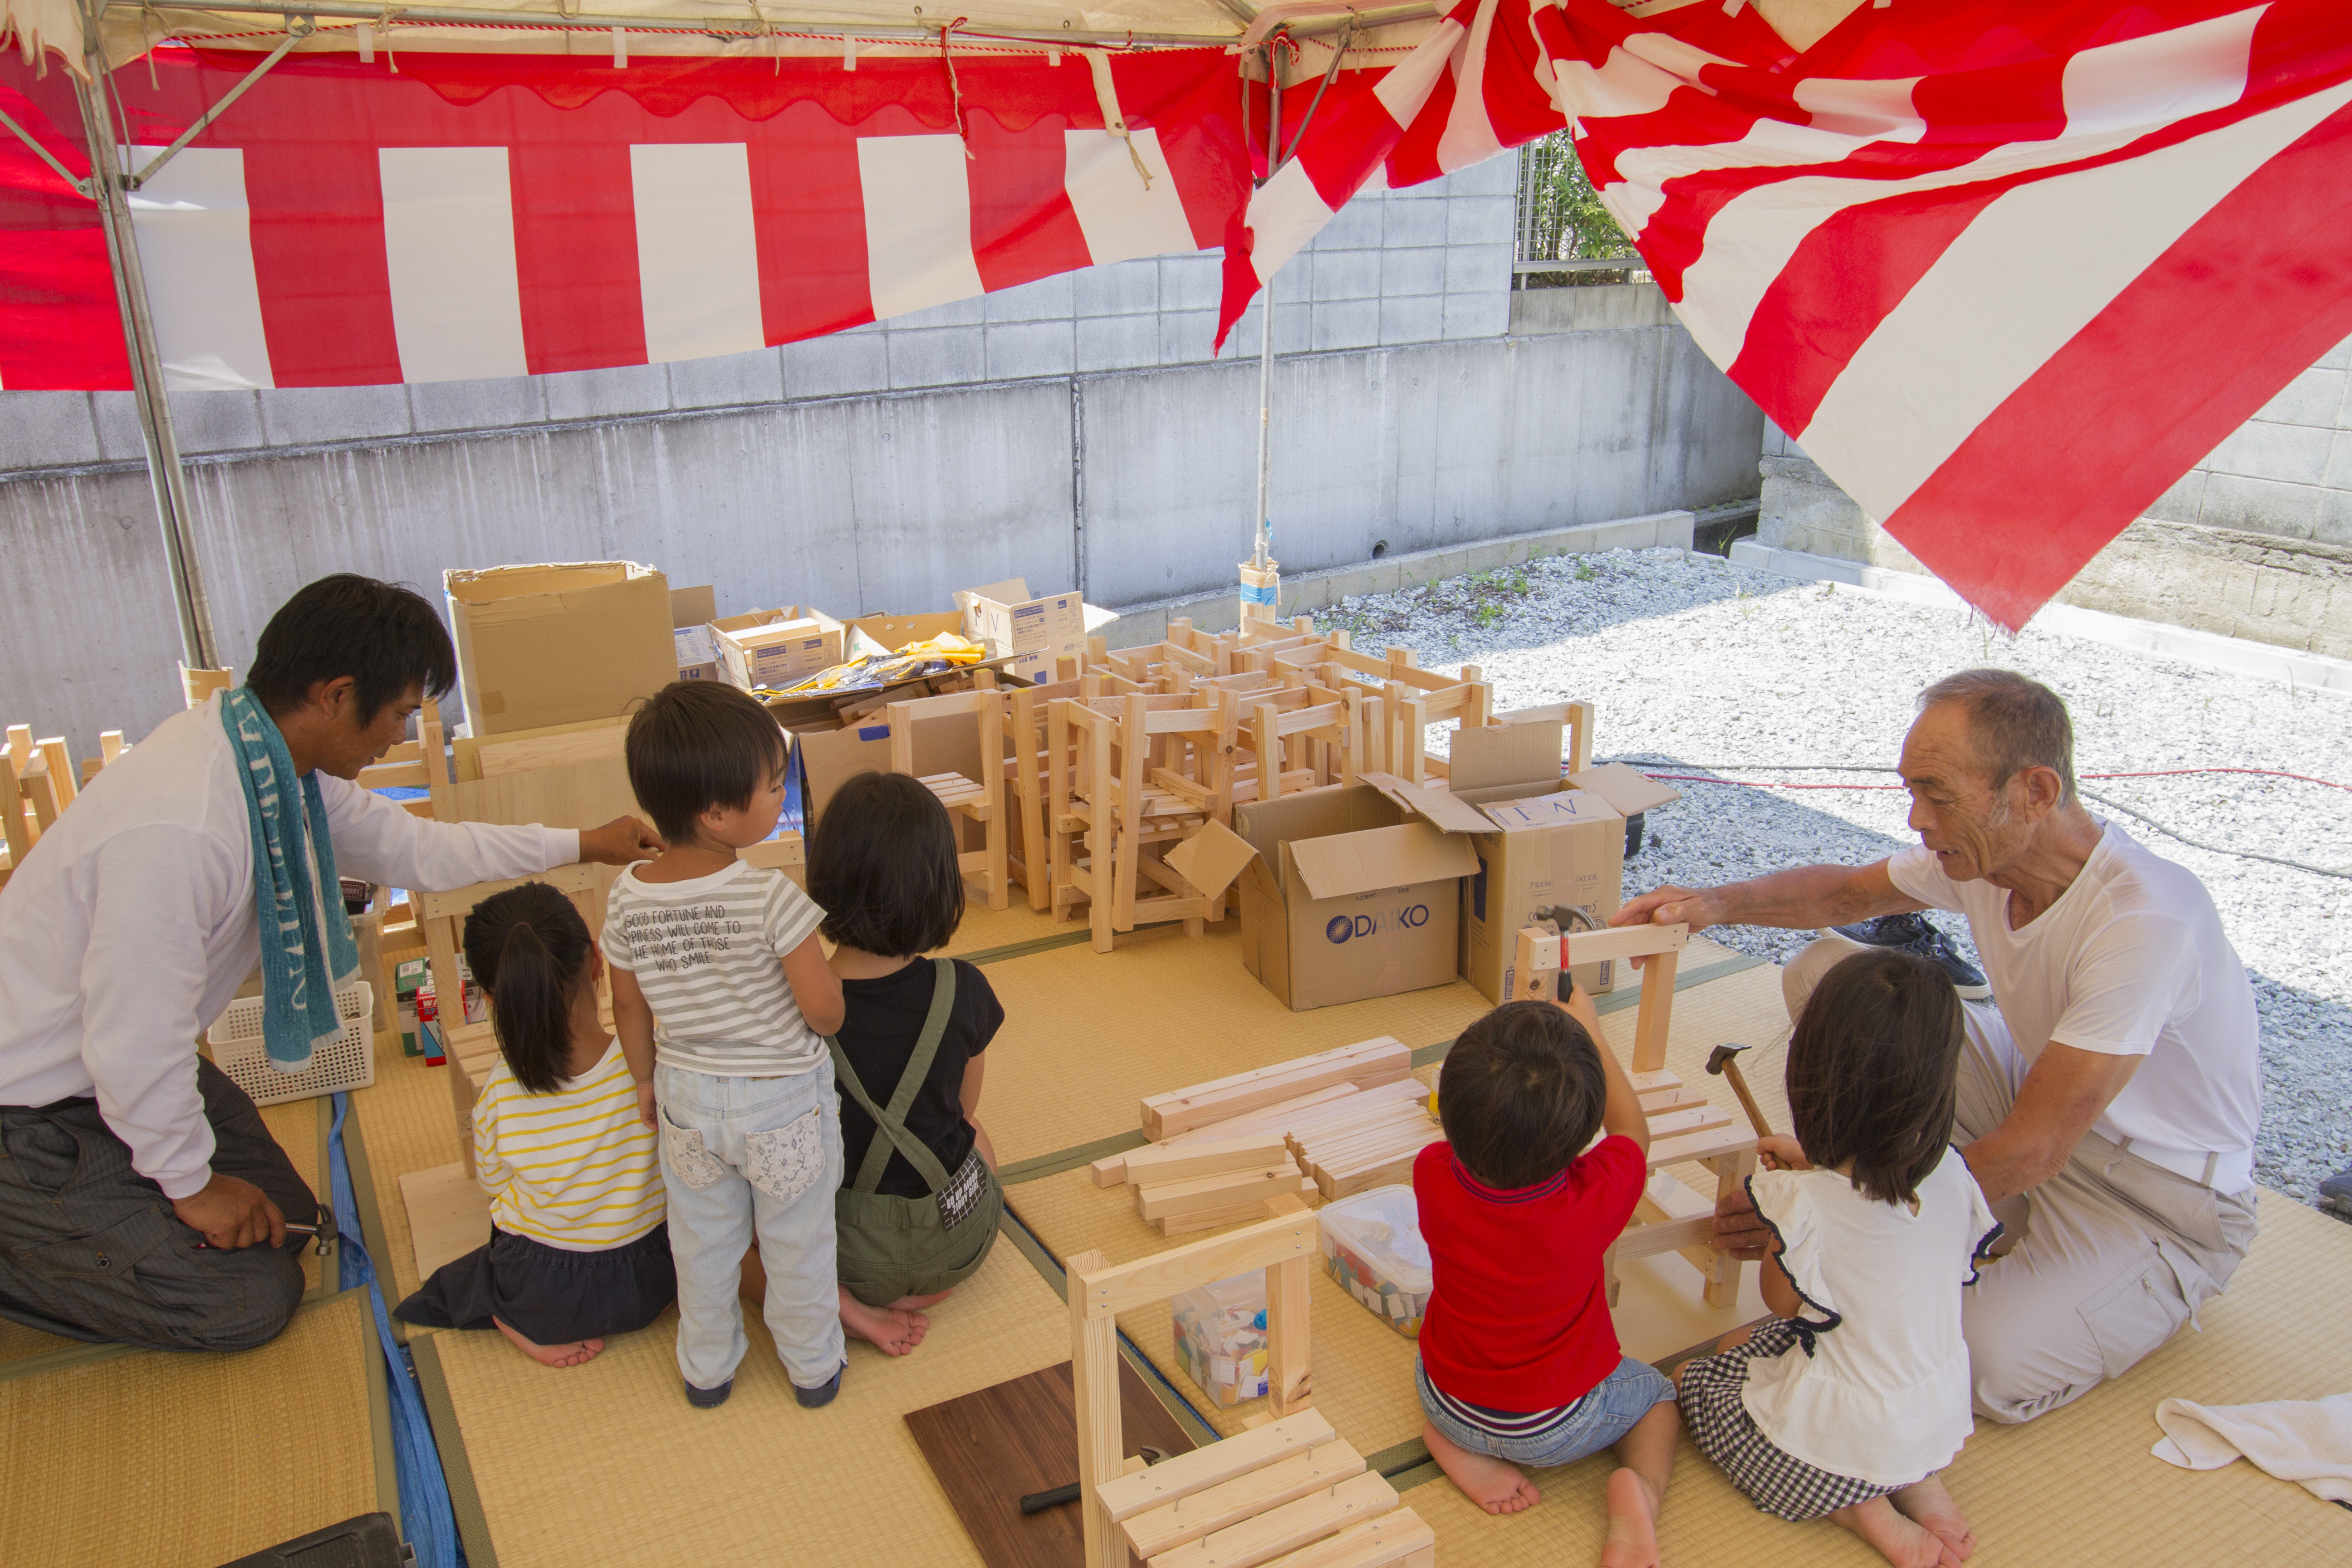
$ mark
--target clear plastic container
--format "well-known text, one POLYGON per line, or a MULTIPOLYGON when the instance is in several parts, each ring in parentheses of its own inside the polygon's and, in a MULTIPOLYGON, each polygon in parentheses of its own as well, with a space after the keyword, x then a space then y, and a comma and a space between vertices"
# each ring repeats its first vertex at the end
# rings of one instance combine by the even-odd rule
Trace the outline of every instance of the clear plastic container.
POLYGON ((1174 1355, 1192 1380, 1215 1404, 1228 1407, 1266 1394, 1267 1294, 1263 1268, 1178 1295, 1172 1299, 1174 1355))
POLYGON ((1370 1189, 1324 1206, 1319 1213, 1320 1247, 1327 1274, 1401 1335, 1417 1340, 1431 1290, 1432 1272, 1429 1250, 1419 1230, 1416 1199, 1410 1185, 1393 1184, 1370 1189))

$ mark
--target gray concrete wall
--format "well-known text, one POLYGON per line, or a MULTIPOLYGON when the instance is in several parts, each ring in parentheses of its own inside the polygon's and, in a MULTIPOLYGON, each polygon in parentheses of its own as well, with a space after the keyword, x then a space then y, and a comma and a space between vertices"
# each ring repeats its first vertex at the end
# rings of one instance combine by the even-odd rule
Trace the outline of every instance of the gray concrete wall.
MULTIPOLYGON (((676 584, 713 583, 721 613, 807 602, 843 615, 946 607, 953 589, 1012 576, 1113 605, 1224 588, 1250 543, 1255 489, 1257 315, 1244 318, 1226 362, 1209 360, 1219 260, 1192 255, 1103 268, 806 343, 713 361, 485 383, 173 396, 191 462, 197 545, 220 647, 240 669, 267 616, 297 586, 328 571, 353 570, 412 583, 436 598, 444 569, 538 560, 628 558, 658 564, 676 584)), ((1435 185, 1354 203, 1276 280, 1276 554, 1292 572, 1535 531, 1707 504, 1753 491, 1761 416, 1647 300, 1591 289, 1587 318, 1513 320, 1511 162, 1499 160, 1435 185)), ((104 727, 138 735, 172 710, 177 639, 134 422, 120 395, 0 394, 0 542, 22 573, 0 658, 0 715, 91 748, 104 727)))
MULTIPOLYGON (((2346 341, 2299 377, 2179 481, 2084 568, 2057 602, 2340 658, 2352 658, 2352 340, 2346 341)), ((1775 426, 1767 421, 1762 440, 1760 544, 1915 574, 1926 570, 1775 426)))

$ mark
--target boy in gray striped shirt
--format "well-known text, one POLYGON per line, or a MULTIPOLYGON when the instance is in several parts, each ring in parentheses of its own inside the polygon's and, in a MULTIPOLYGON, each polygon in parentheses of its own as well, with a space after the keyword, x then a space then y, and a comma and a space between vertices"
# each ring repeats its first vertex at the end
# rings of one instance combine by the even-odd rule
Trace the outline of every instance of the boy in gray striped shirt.
POLYGON ((658 1132, 678 1291, 678 1361, 688 1402, 704 1408, 724 1402, 747 1344, 738 1293, 754 1235, 766 1280, 762 1312, 801 1405, 814 1407, 832 1401, 845 1363, 835 1274, 835 1196, 844 1163, 833 1069, 824 1039, 844 1018, 843 993, 815 935, 824 912, 780 872, 742 863, 737 851, 767 838, 777 824, 784 795, 785 738, 774 721, 749 694, 723 682, 676 682, 656 695, 632 720, 625 747, 631 786, 667 844, 663 855, 625 870, 610 894, 601 943, 612 973, 615 1027, 639 1086, 640 1108, 658 1132))

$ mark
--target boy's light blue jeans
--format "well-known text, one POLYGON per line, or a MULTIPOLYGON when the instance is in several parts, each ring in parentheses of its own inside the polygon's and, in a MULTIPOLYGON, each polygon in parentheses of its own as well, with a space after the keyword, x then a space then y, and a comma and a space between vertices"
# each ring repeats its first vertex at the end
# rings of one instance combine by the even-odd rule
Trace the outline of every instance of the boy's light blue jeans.
POLYGON ((807 1072, 782 1077, 721 1077, 657 1064, 655 1073, 669 1231, 677 1276, 679 1320, 677 1359, 685 1382, 699 1389, 729 1383, 748 1347, 738 1293, 743 1257, 756 1233, 767 1282, 763 1316, 792 1383, 814 1389, 831 1382, 845 1359, 835 1278, 835 1194, 842 1180, 844 1160, 832 1063, 826 1059, 807 1072))

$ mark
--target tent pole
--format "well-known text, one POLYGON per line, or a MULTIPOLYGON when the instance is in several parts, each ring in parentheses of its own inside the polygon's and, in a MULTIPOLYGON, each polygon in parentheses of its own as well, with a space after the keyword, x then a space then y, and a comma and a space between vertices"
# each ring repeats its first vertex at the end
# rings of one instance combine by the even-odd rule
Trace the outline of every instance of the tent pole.
MULTIPOLYGON (((1268 277, 1263 293, 1261 325, 1261 399, 1257 474, 1256 521, 1253 566, 1261 573, 1269 567, 1272 527, 1270 512, 1271 449, 1270 425, 1274 344, 1275 282, 1268 277)), ((1278 59, 1276 48, 1270 45, 1265 51, 1268 85, 1268 180, 1274 175, 1281 147, 1281 105, 1278 59)))
POLYGON ((104 84, 108 66, 100 45, 96 16, 85 8, 86 58, 91 79, 74 79, 91 162, 91 184, 99 207, 121 317, 155 508, 171 574, 183 659, 191 668, 217 668, 206 601, 190 534, 193 517, 165 390, 153 322, 125 192, 117 164, 118 135, 106 100, 104 84))

